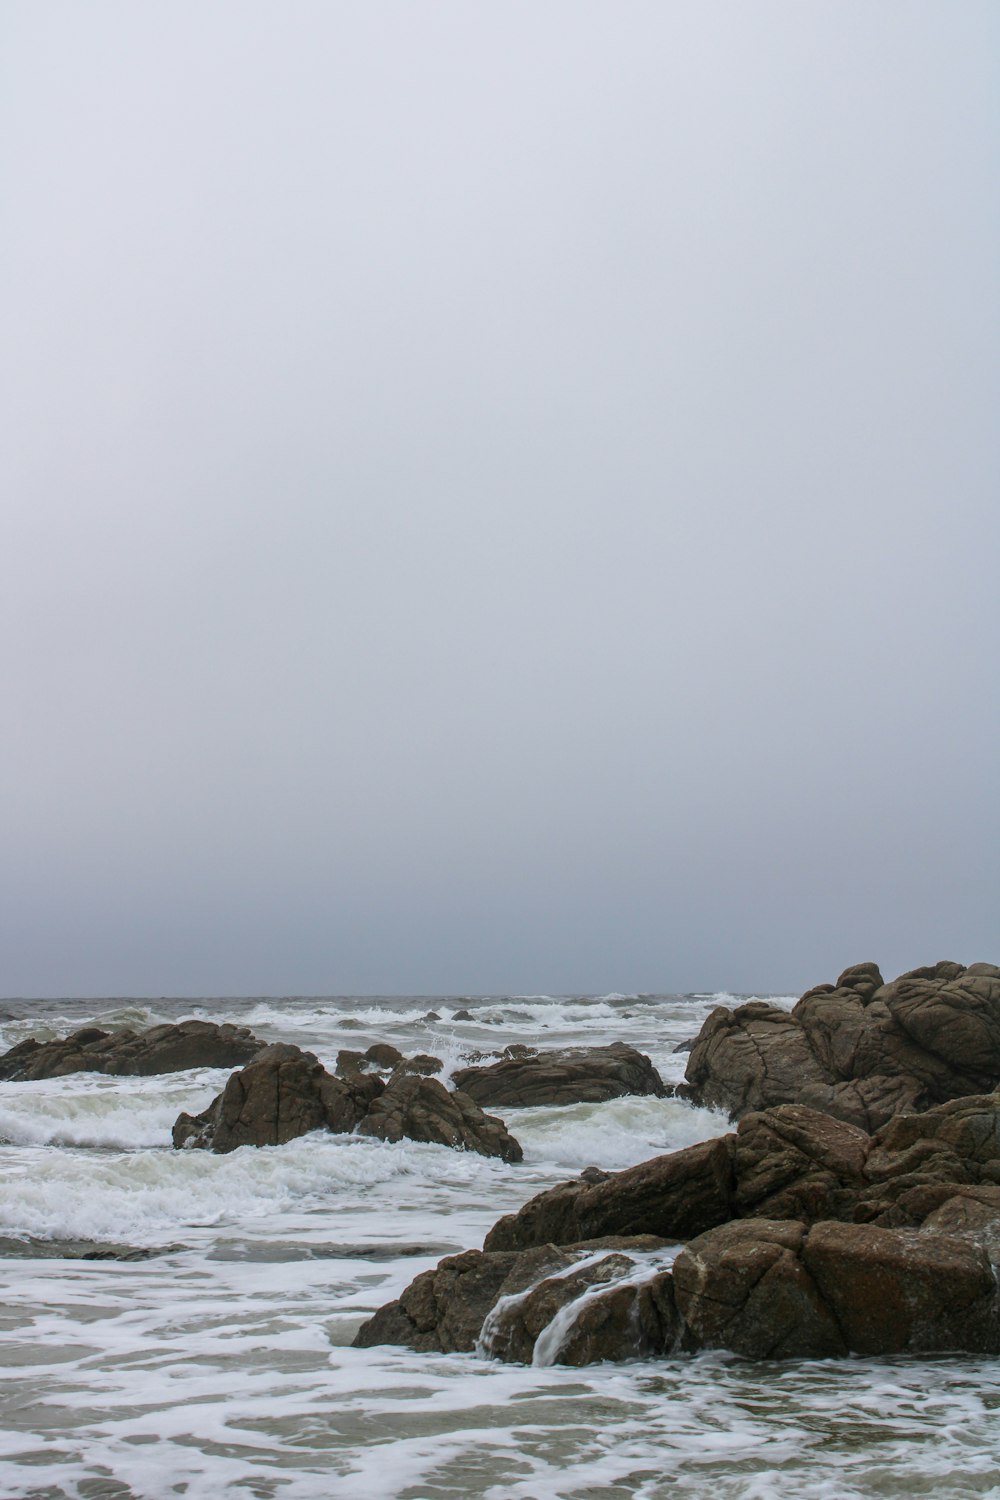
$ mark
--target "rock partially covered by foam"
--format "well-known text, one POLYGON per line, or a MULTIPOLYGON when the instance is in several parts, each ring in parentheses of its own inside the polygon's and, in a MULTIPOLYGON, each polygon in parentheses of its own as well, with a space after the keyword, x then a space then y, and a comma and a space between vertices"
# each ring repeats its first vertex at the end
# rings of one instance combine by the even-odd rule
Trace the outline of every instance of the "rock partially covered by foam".
POLYGON ((245 1145, 280 1145, 321 1127, 336 1132, 348 1132, 358 1125, 384 1086, 378 1076, 356 1074, 346 1079, 331 1076, 314 1055, 287 1043, 268 1046, 253 1063, 230 1077, 224 1089, 200 1115, 180 1114, 172 1130, 173 1146, 227 1153, 245 1145))
POLYGON ((436 1079, 398 1072, 374 1100, 358 1127, 358 1133, 389 1141, 407 1139, 436 1143, 514 1162, 523 1160, 522 1148, 509 1132, 501 1119, 485 1114, 474 1101, 461 1091, 450 1093, 436 1079))
POLYGON ((233 1067, 248 1063, 268 1045, 244 1027, 192 1019, 176 1024, 164 1024, 139 1032, 127 1028, 111 1032, 92 1026, 79 1029, 66 1037, 44 1043, 28 1038, 0 1057, 0 1081, 34 1081, 86 1071, 119 1076, 147 1076, 202 1067, 233 1067))
POLYGON ((436 1080, 403 1073, 394 1074, 387 1085, 377 1074, 352 1068, 339 1077, 328 1073, 315 1056, 287 1043, 268 1046, 250 1065, 230 1077, 225 1088, 199 1116, 182 1113, 173 1126, 173 1146, 227 1153, 245 1145, 259 1146, 279 1145, 320 1128, 339 1134, 354 1131, 388 1141, 407 1139, 436 1143, 514 1162, 522 1160, 522 1151, 501 1120, 484 1114, 473 1101, 459 1093, 451 1094, 436 1080))
POLYGON ((858 964, 841 973, 835 985, 819 985, 805 993, 791 1012, 761 1001, 712 1011, 692 1047, 686 1071, 691 1096, 697 1103, 726 1109, 734 1118, 785 1103, 803 1103, 872 1132, 896 1115, 913 1113, 962 1096, 990 1091, 1000 1083, 1000 968, 984 962, 967 967, 944 960, 933 966, 916 969, 887 984, 875 963, 858 964))
POLYGON ((641 1261, 655 1260, 664 1243, 652 1237, 613 1238, 559 1248, 549 1245, 525 1251, 468 1251, 444 1259, 437 1267, 418 1276, 396 1301, 387 1304, 365 1323, 354 1338, 354 1348, 398 1343, 423 1352, 470 1352, 475 1349, 508 1362, 532 1362, 537 1342, 561 1313, 563 1317, 540 1350, 539 1362, 585 1364, 604 1359, 665 1352, 676 1334, 672 1307, 655 1296, 656 1267, 639 1284, 630 1281, 641 1261), (576 1304, 586 1296, 587 1309, 576 1304), (564 1314, 572 1305, 573 1317, 564 1314))
POLYGON ((454 1074, 455 1086, 481 1105, 513 1107, 601 1102, 627 1095, 665 1096, 666 1088, 649 1058, 625 1043, 617 1042, 606 1046, 538 1052, 531 1055, 511 1056, 488 1066, 464 1068, 454 1074))

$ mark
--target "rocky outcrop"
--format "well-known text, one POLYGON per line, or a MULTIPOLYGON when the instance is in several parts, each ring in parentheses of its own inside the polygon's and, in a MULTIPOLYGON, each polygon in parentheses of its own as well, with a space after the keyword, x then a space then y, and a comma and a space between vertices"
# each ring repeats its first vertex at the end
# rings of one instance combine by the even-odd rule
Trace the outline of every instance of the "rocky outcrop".
POLYGON ((662 1156, 593 1182, 583 1177, 554 1187, 530 1200, 518 1213, 503 1217, 488 1234, 484 1245, 487 1250, 521 1249, 544 1244, 568 1244, 609 1235, 621 1236, 650 1235, 676 1244, 730 1218, 733 1195, 733 1137, 725 1137, 662 1156))
POLYGON ((172 1129, 173 1146, 227 1153, 244 1145, 262 1146, 282 1144, 321 1127, 335 1132, 349 1132, 358 1125, 385 1086, 376 1075, 337 1078, 329 1074, 314 1056, 292 1045, 279 1043, 266 1048, 252 1064, 231 1076, 221 1094, 197 1117, 182 1112, 172 1129))
POLYGON ((289 1044, 275 1044, 265 1049, 250 1065, 230 1077, 225 1088, 200 1115, 180 1114, 172 1130, 173 1146, 227 1153, 241 1146, 280 1145, 319 1128, 342 1134, 353 1131, 392 1142, 405 1138, 448 1145, 513 1162, 522 1160, 522 1149, 498 1118, 485 1115, 473 1101, 459 1093, 451 1094, 436 1080, 403 1073, 394 1074, 387 1085, 376 1073, 348 1068, 341 1077, 329 1074, 315 1056, 289 1044))
POLYGON ((472 1348, 476 1340, 501 1359, 572 1362, 721 1347, 756 1359, 941 1352, 1000 1353, 1000 1295, 993 1262, 1000 1254, 1000 1093, 955 1099, 919 1115, 895 1117, 873 1135, 804 1105, 786 1105, 748 1115, 731 1135, 611 1174, 590 1174, 542 1193, 490 1230, 482 1250, 444 1261, 364 1326, 360 1341, 412 1343, 419 1348, 472 1348), (461 1302, 461 1342, 444 1343, 443 1326, 454 1332, 452 1294, 461 1302), (664 1264, 668 1243, 687 1242, 671 1268, 664 1264), (615 1253, 594 1258, 597 1245, 615 1253))
MULTIPOLYGON (((353 1342, 356 1348, 388 1343, 404 1344, 419 1351, 470 1352, 477 1348, 512 1362, 531 1362, 535 1341, 559 1311, 587 1291, 606 1288, 616 1293, 617 1311, 630 1317, 618 1278, 635 1270, 635 1256, 647 1257, 662 1248, 662 1242, 651 1237, 615 1238, 561 1248, 550 1245, 523 1251, 468 1251, 444 1259, 437 1267, 418 1276, 399 1299, 384 1306, 361 1327, 353 1342)), ((589 1317, 584 1328, 574 1330, 577 1357, 559 1362, 587 1364, 586 1350, 596 1359, 612 1357, 601 1351, 600 1325, 609 1323, 607 1306, 604 1319, 589 1317)), ((637 1346, 655 1343, 662 1352, 666 1335, 651 1322, 637 1336, 637 1346)), ((619 1329, 616 1347, 622 1347, 619 1329)))
POLYGON ((358 1125, 358 1133, 389 1141, 407 1139, 436 1143, 514 1162, 522 1161, 522 1149, 499 1118, 485 1114, 474 1101, 461 1091, 450 1093, 435 1079, 399 1072, 373 1101, 358 1125))
POLYGON ((454 1085, 481 1105, 511 1107, 601 1102, 626 1095, 666 1095, 666 1088, 649 1058, 622 1042, 605 1046, 510 1056, 489 1066, 465 1068, 454 1073, 454 1085))
POLYGON ((165 1024, 140 1032, 127 1029, 109 1032, 93 1026, 82 1027, 65 1038, 44 1042, 26 1039, 0 1057, 0 1081, 31 1081, 62 1076, 78 1072, 95 1072, 104 1074, 147 1076, 202 1067, 234 1067, 244 1065, 268 1045, 244 1027, 189 1019, 178 1024, 165 1024))
POLYGON ((803 1103, 872 1132, 896 1115, 920 1112, 942 1102, 992 1090, 1000 1081, 1000 970, 995 965, 942 963, 911 971, 887 985, 873 962, 846 969, 834 985, 820 985, 805 993, 791 1012, 762 1001, 712 1011, 691 1049, 686 1072, 690 1095, 699 1104, 726 1109, 734 1118, 785 1103, 803 1103))
POLYGON ((687 1348, 723 1348, 753 1358, 817 1357, 960 1351, 983 1354, 1000 1352, 1000 1310, 995 1273, 983 1246, 933 1230, 919 1233, 826 1221, 809 1227, 800 1222, 756 1219, 723 1226, 695 1240, 678 1256, 673 1269, 673 1290, 687 1348))

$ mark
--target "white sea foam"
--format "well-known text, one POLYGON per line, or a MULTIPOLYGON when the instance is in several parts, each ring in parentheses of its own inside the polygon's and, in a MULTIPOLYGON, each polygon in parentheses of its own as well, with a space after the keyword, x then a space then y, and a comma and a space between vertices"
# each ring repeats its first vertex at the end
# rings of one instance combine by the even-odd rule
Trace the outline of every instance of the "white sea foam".
MULTIPOLYGON (((728 1129, 721 1117, 674 1100, 635 1099, 564 1109, 502 1111, 526 1149, 517 1167, 433 1146, 314 1135, 281 1147, 225 1155, 171 1151, 168 1131, 176 1112, 202 1109, 227 1075, 206 1070, 158 1079, 71 1078, 0 1086, 0 1131, 20 1144, 0 1147, 0 1233, 183 1248, 138 1264, 6 1258, 0 1380, 12 1396, 0 1436, 0 1495, 77 1500, 244 1500, 590 1500, 597 1496, 704 1500, 898 1500, 921 1493, 961 1500, 1000 1500, 994 1362, 968 1359, 802 1362, 762 1367, 720 1355, 579 1369, 507 1366, 467 1356, 347 1347, 361 1320, 447 1251, 477 1245, 494 1219, 591 1163, 611 1170, 728 1129)), ((127 1025, 200 1014, 296 1041, 330 1062, 340 1047, 380 1040, 441 1056, 451 1069, 472 1046, 499 1051, 508 1043, 597 1044, 621 1038, 650 1053, 665 1072, 684 1068, 673 1046, 692 1037, 714 1005, 743 997, 607 997, 592 1002, 564 997, 184 1002, 103 1002, 86 1015, 70 1004, 3 1023, 6 1045, 26 1034, 64 1034, 99 1013, 127 1025)))

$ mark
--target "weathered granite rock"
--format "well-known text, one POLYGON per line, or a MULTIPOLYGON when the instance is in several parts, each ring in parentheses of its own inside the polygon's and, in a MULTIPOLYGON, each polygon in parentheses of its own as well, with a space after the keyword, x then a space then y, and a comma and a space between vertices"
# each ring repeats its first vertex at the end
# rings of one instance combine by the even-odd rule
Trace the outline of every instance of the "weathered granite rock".
POLYGON ((475 1103, 460 1093, 451 1094, 436 1080, 398 1072, 386 1084, 377 1073, 347 1066, 341 1077, 329 1074, 315 1056, 289 1044, 275 1044, 265 1049, 250 1065, 230 1077, 225 1088, 200 1115, 180 1114, 172 1130, 173 1146, 227 1152, 244 1145, 262 1146, 283 1144, 313 1130, 326 1129, 337 1134, 353 1131, 392 1142, 405 1138, 442 1144, 513 1162, 522 1160, 522 1149, 498 1118, 484 1114, 475 1103))
POLYGON ((847 1346, 831 1309, 827 1307, 801 1259, 807 1230, 802 1222, 753 1219, 727 1224, 693 1240, 677 1258, 673 1270, 673 1288, 676 1307, 688 1331, 688 1347, 729 1349, 751 1358, 823 1357, 847 1354, 847 1346))
POLYGON ((596 1236, 650 1234, 679 1243, 733 1219, 768 1217, 810 1223, 825 1219, 871 1223, 891 1228, 917 1227, 950 1199, 968 1189, 1000 1185, 1000 1093, 952 1101, 917 1116, 895 1118, 872 1138, 858 1128, 801 1105, 786 1105, 747 1116, 732 1134, 613 1173, 588 1174, 545 1191, 493 1226, 484 1243, 489 1250, 525 1248, 545 1243, 568 1244, 596 1236))
POLYGON ((670 1303, 651 1297, 649 1283, 636 1284, 629 1279, 636 1269, 636 1261, 621 1249, 547 1276, 524 1292, 500 1298, 486 1318, 479 1340, 486 1353, 505 1362, 584 1365, 602 1359, 663 1352, 676 1332, 676 1319, 669 1316, 670 1303))
POLYGON ((960 965, 947 961, 909 973, 886 985, 875 964, 859 964, 845 971, 834 985, 820 985, 805 993, 790 1013, 766 1002, 750 1002, 732 1010, 720 1007, 709 1016, 691 1049, 686 1075, 695 1102, 727 1109, 734 1118, 785 1103, 803 1103, 872 1132, 897 1114, 920 1112, 938 1103, 991 1090, 1000 1082, 1000 969, 990 964, 960 965))
POLYGON ((850 1353, 869 1355, 955 1351, 994 1353, 1000 1351, 1000 1322, 996 1279, 985 1249, 964 1239, 932 1231, 897 1231, 863 1225, 822 1222, 809 1227, 799 1222, 755 1219, 726 1225, 694 1240, 678 1257, 672 1272, 677 1309, 686 1326, 688 1346, 729 1349, 752 1358, 823 1357, 850 1353))
POLYGON ((580 1179, 561 1184, 533 1198, 515 1214, 500 1219, 485 1238, 486 1250, 522 1249, 541 1244, 567 1244, 609 1235, 623 1236, 652 1235, 671 1243, 681 1242, 727 1220, 732 1215, 734 1137, 726 1136, 639 1164, 593 1183, 580 1179))
POLYGON ((201 1067, 231 1067, 244 1065, 267 1046, 246 1028, 191 1019, 177 1024, 164 1024, 139 1032, 128 1029, 109 1032, 94 1026, 83 1027, 66 1037, 45 1042, 27 1039, 0 1056, 0 1081, 31 1081, 62 1076, 78 1072, 97 1072, 102 1074, 147 1076, 201 1067))
MULTIPOLYGON (((589 1175, 548 1190, 493 1227, 481 1252, 469 1252, 463 1269, 478 1278, 476 1295, 463 1297, 467 1341, 478 1316, 483 1344, 500 1358, 575 1363, 703 1348, 726 1348, 753 1358, 822 1357, 859 1353, 1000 1352, 1000 1298, 991 1259, 1000 1255, 1000 1093, 950 1101, 919 1116, 893 1118, 873 1137, 845 1122, 797 1104, 748 1115, 733 1134, 617 1173, 589 1175), (653 1245, 688 1240, 670 1272, 655 1266, 640 1275, 614 1255, 577 1265, 585 1244, 633 1253, 641 1234, 653 1245)), ((416 1326, 409 1298, 433 1294, 433 1311, 418 1324, 423 1348, 443 1347, 437 1327, 447 1322, 452 1283, 430 1271, 366 1326, 366 1340, 411 1342, 416 1326)))
POLYGON ((499 1118, 484 1114, 477 1104, 461 1091, 449 1093, 438 1080, 398 1072, 373 1101, 358 1125, 358 1133, 389 1141, 398 1141, 404 1138, 441 1144, 516 1163, 523 1159, 522 1149, 499 1118))
MULTIPOLYGON (((583 1276, 557 1285, 560 1274, 572 1277, 577 1263, 594 1259, 594 1251, 609 1250, 614 1256, 614 1268, 623 1273, 634 1268, 629 1252, 648 1253, 662 1246, 662 1241, 642 1237, 635 1239, 614 1238, 561 1248, 549 1244, 522 1251, 468 1251, 443 1259, 438 1266, 418 1276, 397 1299, 378 1310, 361 1328, 353 1341, 356 1348, 389 1343, 400 1344, 422 1351, 470 1352, 480 1345, 512 1361, 525 1355, 530 1360, 535 1335, 526 1331, 526 1320, 539 1331, 546 1326, 543 1307, 553 1313, 588 1286, 609 1282, 613 1271, 606 1257, 599 1257, 604 1269, 595 1277, 583 1276)), ((612 1320, 607 1306, 602 1317, 591 1318, 580 1330, 576 1359, 561 1362, 585 1363, 584 1352, 600 1347, 602 1323, 606 1329, 612 1320)), ((634 1295, 618 1300, 621 1317, 631 1317, 634 1295)), ((618 1341, 634 1335, 630 1330, 619 1330, 618 1341)), ((660 1314, 651 1313, 649 1327, 656 1330, 652 1319, 660 1314)))
POLYGON ((418 1053, 411 1057, 403 1059, 394 1069, 391 1078, 410 1074, 427 1077, 440 1073, 444 1065, 442 1059, 430 1054, 418 1053))
POLYGON ((262 1146, 282 1144, 320 1127, 341 1133, 355 1129, 384 1087, 378 1076, 356 1074, 342 1080, 329 1074, 314 1056, 292 1045, 278 1043, 267 1048, 250 1065, 230 1077, 223 1092, 197 1117, 182 1112, 172 1129, 173 1146, 228 1152, 244 1145, 262 1146))
POLYGON ((371 1347, 385 1343, 405 1345, 418 1351, 467 1352, 474 1350, 487 1315, 500 1297, 520 1291, 550 1270, 572 1265, 572 1257, 550 1246, 531 1252, 531 1260, 516 1253, 488 1254, 474 1249, 444 1259, 436 1267, 418 1276, 404 1291, 400 1298, 383 1306, 361 1328, 353 1340, 354 1347, 371 1347))
POLYGON ((510 1056, 489 1066, 467 1068, 454 1073, 455 1086, 483 1105, 510 1106, 560 1105, 581 1102, 601 1102, 626 1095, 665 1095, 666 1090, 659 1075, 648 1058, 624 1043, 618 1042, 607 1046, 510 1056))
POLYGON ((393 1069, 403 1062, 403 1054, 393 1045, 386 1043, 375 1043, 368 1047, 364 1055, 365 1059, 377 1068, 387 1071, 393 1069))

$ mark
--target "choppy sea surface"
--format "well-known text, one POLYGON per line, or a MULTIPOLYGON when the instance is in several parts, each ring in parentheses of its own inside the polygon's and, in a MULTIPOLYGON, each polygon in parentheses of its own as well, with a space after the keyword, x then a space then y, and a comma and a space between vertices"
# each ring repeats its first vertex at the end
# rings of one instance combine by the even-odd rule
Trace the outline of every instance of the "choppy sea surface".
MULTIPOLYGON (((724 1500, 839 1500, 932 1495, 942 1500, 1000 1496, 1000 1385, 996 1363, 964 1357, 753 1364, 725 1355, 572 1368, 505 1366, 480 1357, 348 1347, 362 1320, 445 1254, 476 1245, 499 1215, 591 1164, 616 1169, 725 1131, 725 1118, 671 1099, 501 1111, 526 1153, 518 1166, 429 1145, 314 1134, 283 1146, 221 1155, 171 1150, 169 1129, 180 1110, 200 1111, 224 1084, 228 1069, 138 1079, 77 1075, 41 1083, 0 1083, 0 1500, 211 1500, 241 1496, 283 1500, 657 1500, 684 1495, 724 1500), (131 1246, 159 1252, 141 1262, 58 1256, 68 1241, 131 1246)), ((471 1049, 496 1054, 511 1041, 553 1046, 626 1040, 651 1056, 666 1079, 680 1079, 686 1058, 674 1050, 727 995, 595 997, 403 997, 0 1002, 0 1049, 31 1034, 45 1040, 87 1022, 140 1027, 190 1016, 248 1024, 262 1038, 298 1042, 332 1068, 338 1049, 388 1040, 407 1053, 433 1051, 453 1069, 471 1049)))

